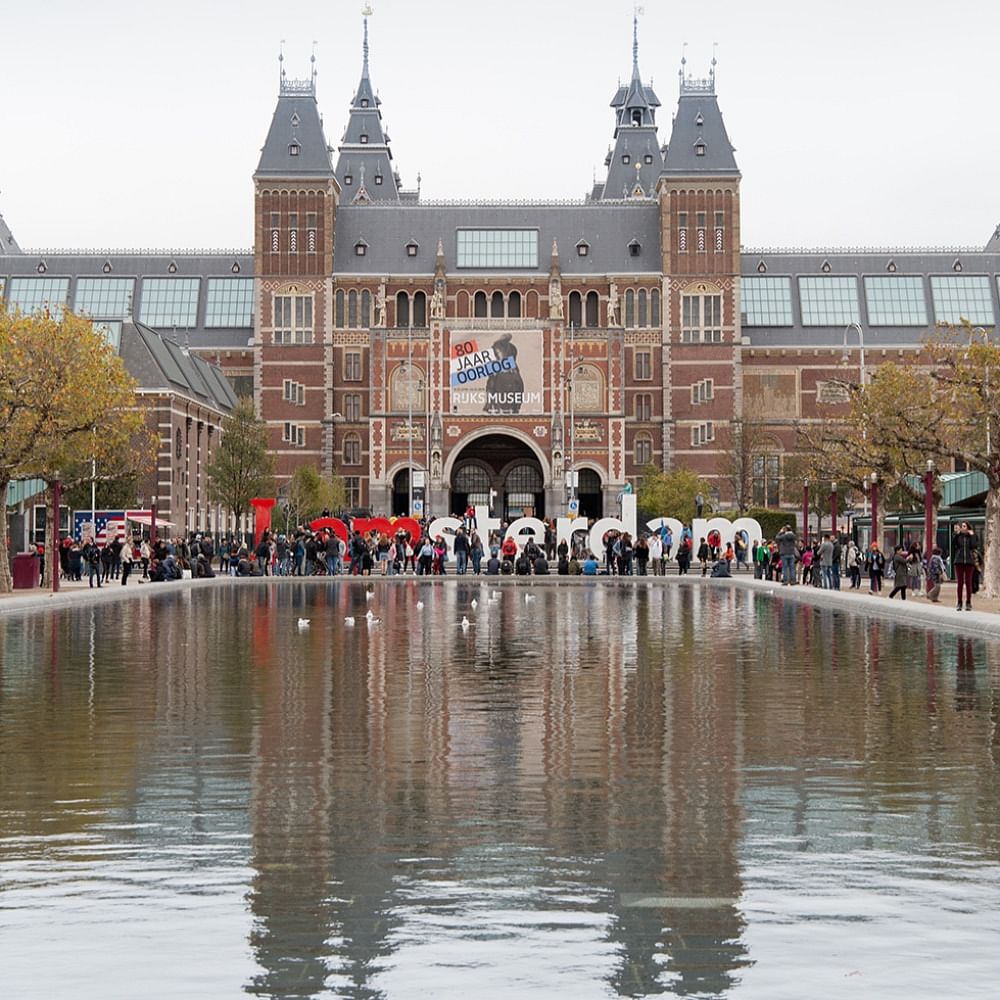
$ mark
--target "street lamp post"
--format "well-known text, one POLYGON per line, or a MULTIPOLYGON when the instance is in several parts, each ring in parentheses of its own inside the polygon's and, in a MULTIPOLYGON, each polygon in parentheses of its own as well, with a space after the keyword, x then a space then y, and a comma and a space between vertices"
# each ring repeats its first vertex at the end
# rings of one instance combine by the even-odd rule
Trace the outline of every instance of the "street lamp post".
POLYGON ((835 481, 831 483, 830 507, 831 511, 831 536, 836 539, 837 533, 838 499, 838 487, 835 481))
POLYGON ((803 482, 803 543, 804 547, 808 547, 809 533, 809 480, 807 477, 803 482))
POLYGON ((926 557, 929 561, 933 549, 935 533, 934 528, 934 508, 933 493, 935 474, 933 459, 929 459, 924 477, 925 503, 925 543, 924 547, 926 557))
POLYGON ((849 361, 848 342, 848 334, 852 329, 857 333, 859 340, 859 358, 860 384, 863 390, 866 384, 866 374, 865 351, 864 337, 863 330, 860 324, 856 322, 852 322, 845 327, 843 341, 844 353, 843 357, 845 362, 849 361))
POLYGON ((878 490, 877 473, 872 471, 870 479, 871 525, 871 541, 875 542, 879 541, 878 536, 878 490))

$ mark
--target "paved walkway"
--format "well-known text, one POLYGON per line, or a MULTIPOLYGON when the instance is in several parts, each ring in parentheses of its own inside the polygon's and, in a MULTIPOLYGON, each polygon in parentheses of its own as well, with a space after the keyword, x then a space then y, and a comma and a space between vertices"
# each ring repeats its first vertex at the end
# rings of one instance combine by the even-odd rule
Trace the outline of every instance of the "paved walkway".
MULTIPOLYGON (((478 582, 491 586, 605 586, 609 584, 640 586, 733 586, 765 593, 776 598, 907 622, 925 626, 1000 637, 1000 600, 973 597, 973 612, 955 611, 956 589, 954 582, 943 585, 939 604, 933 604, 924 597, 909 595, 906 601, 888 598, 888 588, 880 595, 871 595, 867 589, 831 591, 804 585, 784 587, 777 583, 754 580, 749 573, 738 573, 731 580, 703 578, 698 574, 682 577, 672 574, 662 577, 541 577, 430 576, 360 577, 340 576, 335 579, 338 584, 367 586, 377 581, 393 584, 416 582, 420 584, 463 583, 470 586, 478 582)), ((311 586, 329 584, 329 577, 279 577, 240 579, 219 576, 214 579, 178 581, 167 583, 141 583, 133 576, 125 587, 115 580, 99 589, 89 587, 88 583, 61 583, 58 595, 41 589, 0 594, 0 615, 68 606, 81 603, 129 600, 145 596, 213 586, 255 586, 292 583, 311 586)))

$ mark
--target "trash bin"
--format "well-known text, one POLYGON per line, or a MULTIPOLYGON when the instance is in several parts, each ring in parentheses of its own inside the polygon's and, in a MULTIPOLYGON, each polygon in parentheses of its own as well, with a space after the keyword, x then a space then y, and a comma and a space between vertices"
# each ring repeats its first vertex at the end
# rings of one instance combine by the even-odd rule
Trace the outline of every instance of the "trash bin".
POLYGON ((36 556, 29 553, 21 553, 14 556, 12 572, 14 590, 34 589, 39 586, 40 567, 36 556))

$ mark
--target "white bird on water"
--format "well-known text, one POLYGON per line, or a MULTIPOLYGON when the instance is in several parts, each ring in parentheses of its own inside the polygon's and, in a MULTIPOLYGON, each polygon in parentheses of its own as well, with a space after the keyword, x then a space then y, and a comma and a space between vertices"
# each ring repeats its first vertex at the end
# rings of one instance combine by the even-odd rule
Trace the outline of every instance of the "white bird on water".
POLYGON ((352 627, 354 626, 356 622, 354 616, 347 616, 344 620, 345 626, 352 627))
POLYGON ((310 624, 310 620, 299 617, 297 624, 299 629, 302 630, 309 628, 310 624))
POLYGON ((487 601, 488 605, 496 605, 499 601, 498 597, 494 596, 490 596, 487 601))
POLYGON ((416 608, 421 611, 424 607, 424 603, 423 601, 419 601, 416 604, 416 608))
POLYGON ((533 601, 536 599, 535 595, 529 594, 525 594, 524 599, 526 603, 533 601))
POLYGON ((366 601, 371 601, 374 596, 374 590, 366 590, 366 601))
POLYGON ((367 625, 372 626, 381 624, 381 619, 375 617, 372 611, 368 609, 366 616, 367 625))
POLYGON ((467 631, 471 626, 469 619, 464 615, 461 623, 461 627, 463 631, 467 631))
POLYGON ((474 610, 478 607, 478 603, 477 599, 473 598, 470 603, 470 607, 474 610))

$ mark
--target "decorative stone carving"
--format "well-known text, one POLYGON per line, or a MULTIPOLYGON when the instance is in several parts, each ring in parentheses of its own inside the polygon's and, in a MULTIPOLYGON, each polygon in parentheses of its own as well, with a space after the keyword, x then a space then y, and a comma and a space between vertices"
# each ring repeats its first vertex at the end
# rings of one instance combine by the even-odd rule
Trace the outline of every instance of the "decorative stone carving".
POLYGON ((376 295, 375 304, 376 319, 375 326, 380 328, 384 328, 388 327, 387 318, 386 283, 384 279, 379 285, 376 295))
POLYGON ((619 307, 619 295, 617 283, 613 281, 610 284, 607 310, 608 312, 607 325, 611 327, 619 325, 618 313, 619 307))

